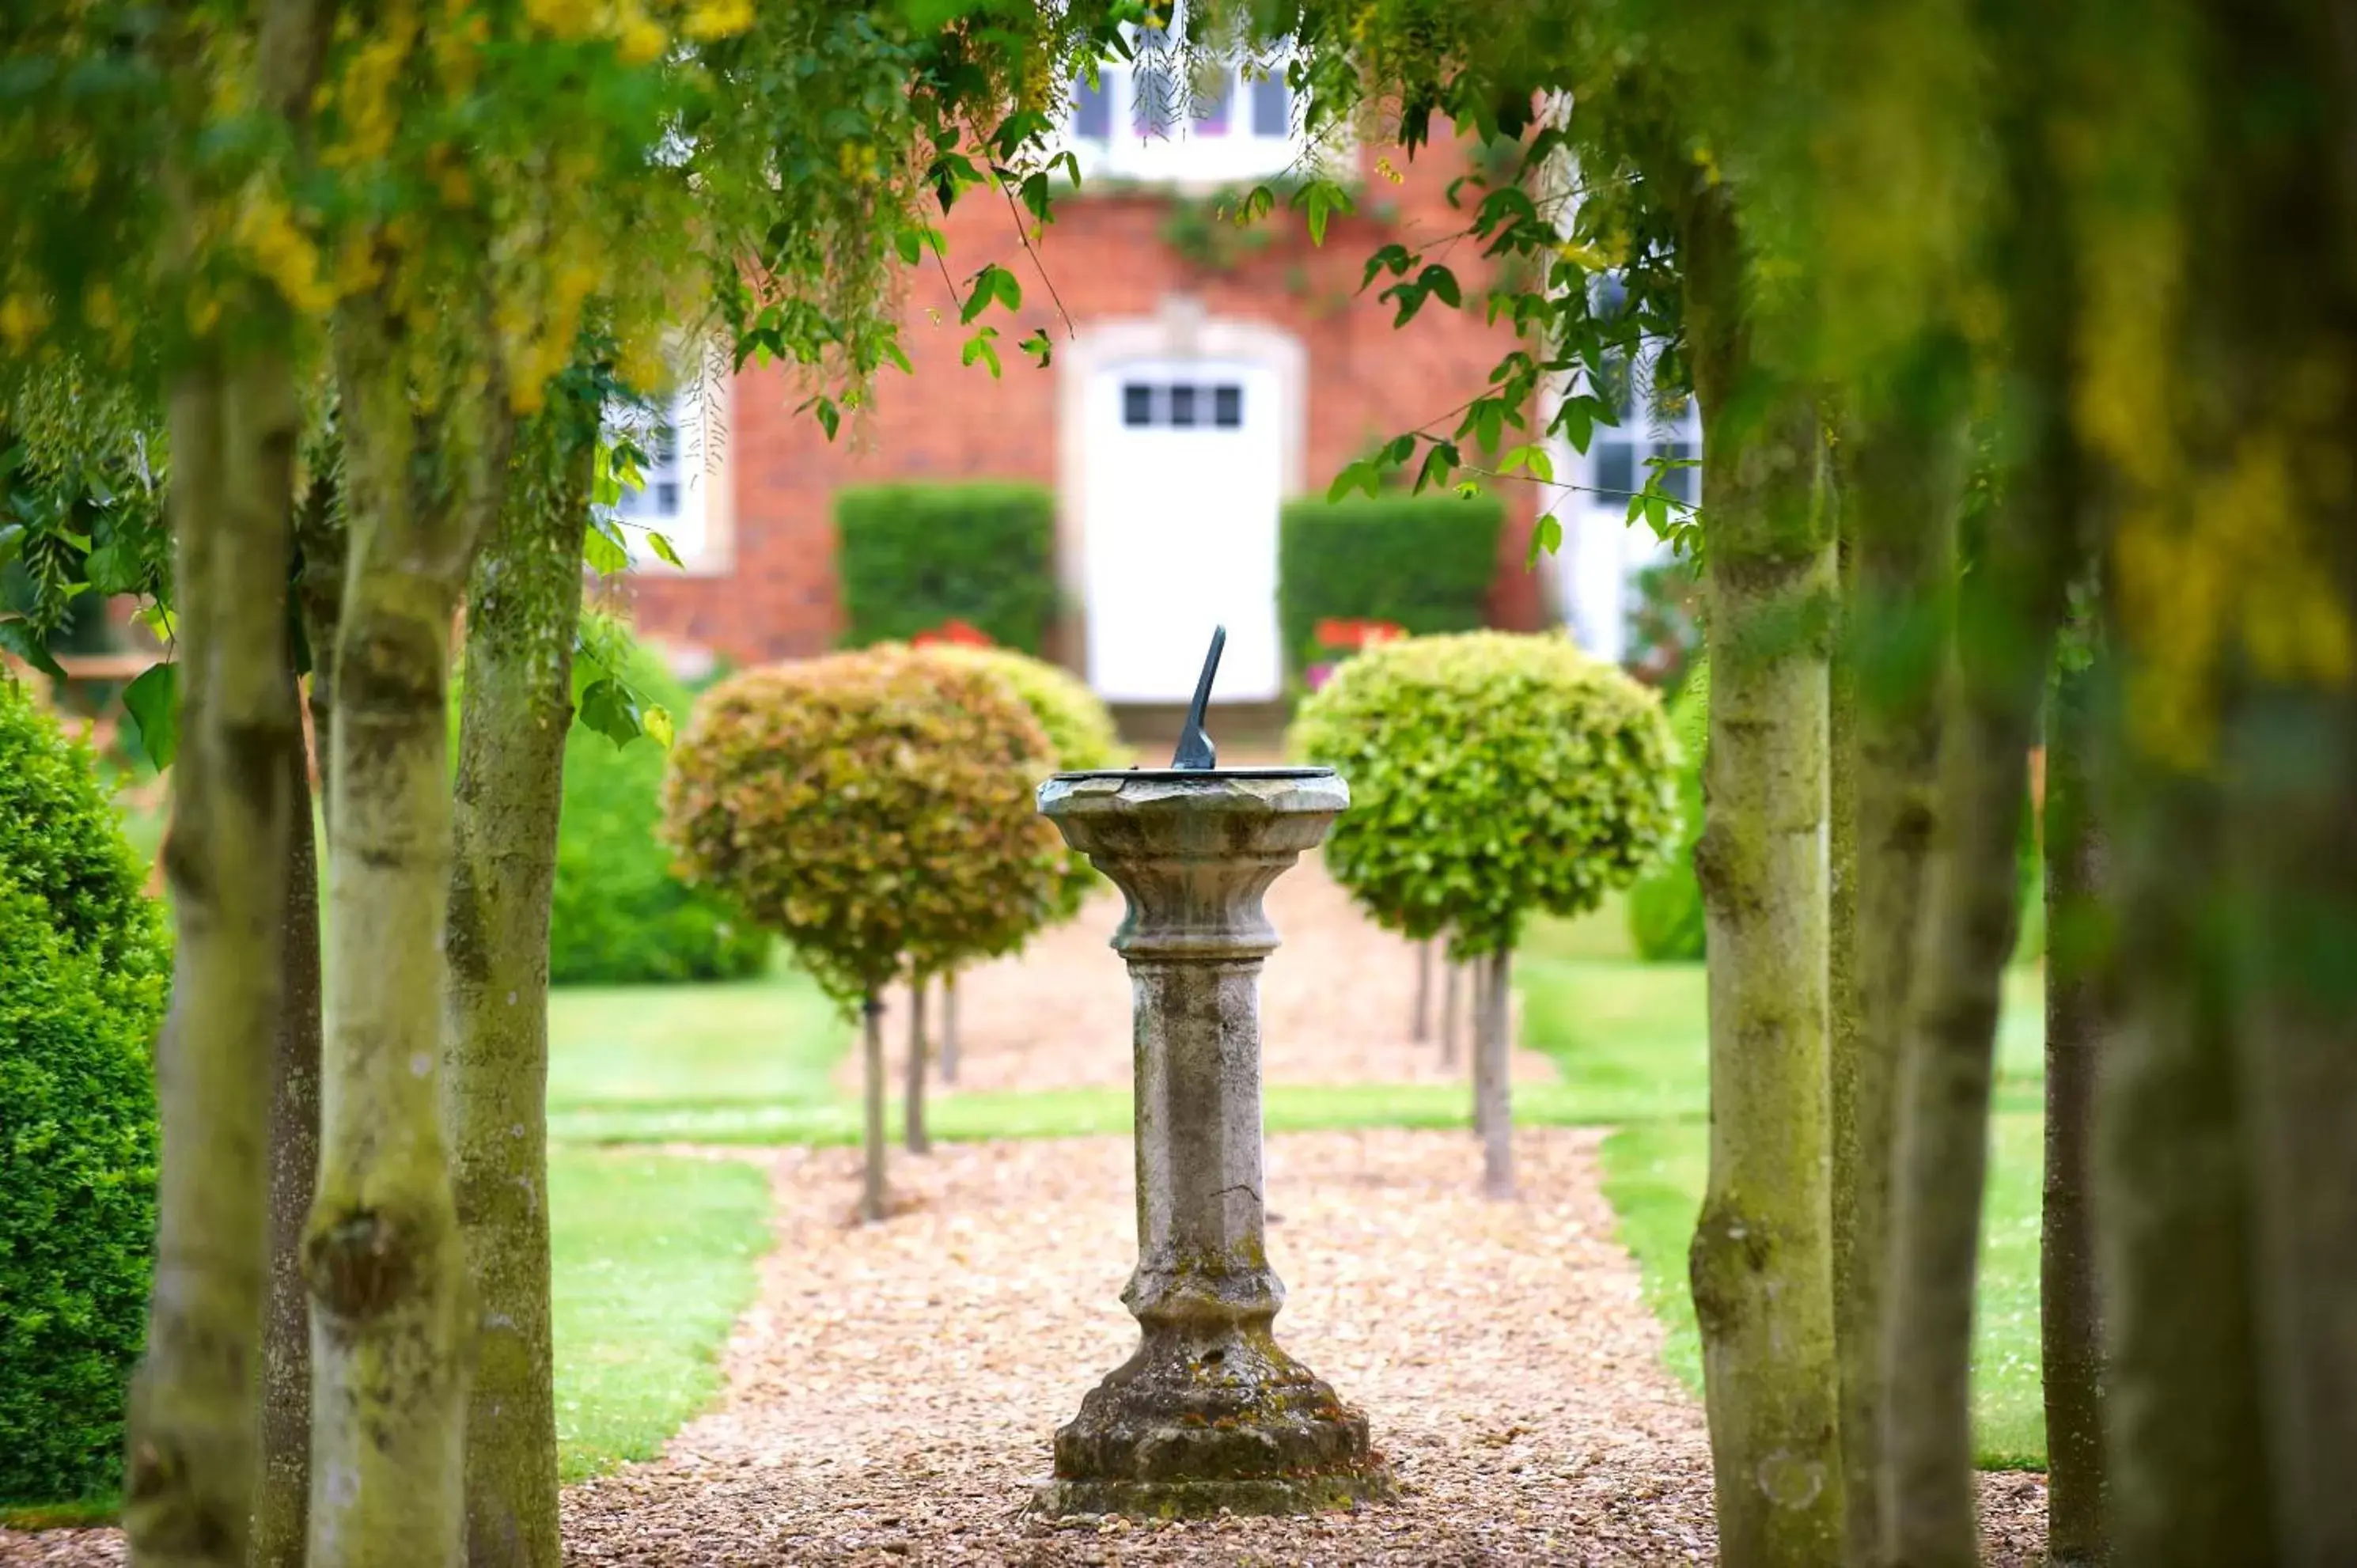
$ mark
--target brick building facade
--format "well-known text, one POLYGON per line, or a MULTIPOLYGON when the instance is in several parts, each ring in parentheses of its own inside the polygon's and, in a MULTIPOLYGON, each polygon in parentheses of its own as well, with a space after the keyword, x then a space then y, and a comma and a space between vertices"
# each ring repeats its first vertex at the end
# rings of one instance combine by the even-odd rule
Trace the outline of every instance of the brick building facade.
MULTIPOLYGON (((1450 412, 1478 392, 1511 338, 1483 323, 1477 295, 1489 270, 1468 242, 1449 255, 1471 309, 1429 307, 1404 328, 1360 282, 1367 256, 1385 242, 1438 248, 1467 221, 1444 197, 1463 156, 1447 141, 1411 162, 1361 154, 1356 215, 1334 220, 1322 248, 1310 245, 1299 216, 1279 209, 1254 235, 1204 221, 1211 199, 1187 180, 1184 145, 1163 142, 1146 179, 1092 177, 1063 202, 1029 258, 1007 205, 993 192, 972 192, 946 219, 951 275, 963 281, 988 261, 1012 268, 1026 288, 1019 329, 1004 322, 1005 373, 959 363, 964 337, 949 281, 931 268, 909 276, 903 338, 915 374, 885 373, 867 409, 831 441, 798 405, 805 395, 784 369, 748 367, 727 390, 724 423, 695 476, 708 494, 685 544, 687 571, 649 562, 633 569, 627 591, 640 630, 688 664, 707 656, 742 664, 813 654, 834 646, 843 628, 834 577, 834 493, 846 485, 883 480, 1028 479, 1050 487, 1059 499, 1059 569, 1068 609, 1051 654, 1105 686, 1121 636, 1192 641, 1176 660, 1183 684, 1200 647, 1185 618, 1157 619, 1176 600, 1273 596, 1276 498, 1323 491, 1334 473, 1373 441, 1412 427, 1455 424, 1450 412), (1167 423, 1173 396, 1192 402, 1188 366, 1207 366, 1201 424, 1235 413, 1239 396, 1263 456, 1211 477, 1183 445, 1104 446, 1135 434, 1144 404, 1131 369, 1148 364, 1167 423), (1049 328, 1055 358, 1042 370, 1013 351, 1012 340, 1036 325, 1049 328), (1185 551, 1195 540, 1226 559, 1208 575, 1183 581, 1185 551), (1155 520, 1154 507, 1192 482, 1194 510, 1155 520)), ((1552 620, 1544 578, 1523 566, 1536 492, 1513 484, 1490 606, 1495 625, 1531 629, 1552 620)), ((1242 700, 1261 693, 1231 632, 1242 700)), ((1152 691, 1116 689, 1116 700, 1162 700, 1152 691)))

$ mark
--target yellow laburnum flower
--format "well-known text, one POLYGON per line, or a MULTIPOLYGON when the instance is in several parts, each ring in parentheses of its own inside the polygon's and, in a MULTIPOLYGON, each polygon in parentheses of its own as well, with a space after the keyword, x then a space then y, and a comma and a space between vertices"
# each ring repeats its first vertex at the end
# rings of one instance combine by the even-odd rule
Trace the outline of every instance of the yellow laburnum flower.
POLYGON ((22 353, 48 323, 48 312, 45 305, 35 296, 17 292, 12 292, 0 298, 0 337, 13 352, 22 353))
POLYGON ((526 18, 533 27, 553 37, 562 39, 577 39, 592 36, 597 31, 602 13, 608 8, 594 0, 525 0, 523 8, 526 18))
POLYGON ((239 207, 231 233, 235 244, 297 311, 307 314, 320 314, 333 305, 336 297, 333 288, 320 276, 319 250, 298 228, 285 202, 274 190, 252 188, 239 207))
POLYGON ((709 41, 738 35, 750 29, 756 20, 751 0, 699 0, 688 11, 682 27, 685 36, 695 41, 709 41))
POLYGON ((617 35, 617 52, 623 63, 642 66, 662 57, 670 40, 662 27, 633 6, 622 22, 617 35))
POLYGON ((616 373, 623 382, 640 392, 652 393, 660 390, 670 376, 670 366, 659 336, 650 333, 636 336, 622 344, 617 358, 616 373))

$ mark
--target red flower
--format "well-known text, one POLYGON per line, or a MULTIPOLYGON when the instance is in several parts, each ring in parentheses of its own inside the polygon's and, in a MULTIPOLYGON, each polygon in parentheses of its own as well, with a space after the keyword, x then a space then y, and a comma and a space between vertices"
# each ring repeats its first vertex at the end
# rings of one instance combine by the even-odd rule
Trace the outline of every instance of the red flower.
POLYGON ((935 628, 915 634, 910 639, 912 646, 924 646, 943 643, 974 647, 993 647, 992 639, 963 619, 952 618, 935 628))

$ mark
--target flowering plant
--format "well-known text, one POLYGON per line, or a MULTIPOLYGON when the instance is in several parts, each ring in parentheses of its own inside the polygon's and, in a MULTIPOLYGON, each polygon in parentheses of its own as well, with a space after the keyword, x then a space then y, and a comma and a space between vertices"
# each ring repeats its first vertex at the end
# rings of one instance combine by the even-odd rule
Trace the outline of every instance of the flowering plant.
POLYGON ((935 628, 914 634, 909 639, 913 646, 922 647, 939 645, 986 648, 996 646, 987 635, 963 619, 952 618, 935 628))
POLYGON ((1313 693, 1320 689, 1342 662, 1353 654, 1407 635, 1404 628, 1394 622, 1357 618, 1326 618, 1318 621, 1314 634, 1318 656, 1304 671, 1305 684, 1313 693))

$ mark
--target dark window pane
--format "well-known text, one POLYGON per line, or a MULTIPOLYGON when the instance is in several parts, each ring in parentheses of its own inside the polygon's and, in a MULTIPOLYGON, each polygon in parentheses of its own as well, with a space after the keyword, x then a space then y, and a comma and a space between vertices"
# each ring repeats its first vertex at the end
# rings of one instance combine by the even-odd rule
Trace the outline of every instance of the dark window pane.
POLYGON ((1242 424, 1242 390, 1239 386, 1222 385, 1214 388, 1214 424, 1221 427, 1236 427, 1242 424))
POLYGON ((1196 112, 1195 129, 1198 134, 1209 136, 1223 136, 1229 132, 1234 83, 1232 77, 1225 76, 1206 84, 1195 94, 1194 108, 1196 112))
MULTIPOLYGON (((1669 496, 1681 502, 1691 504, 1695 494, 1695 484, 1698 470, 1691 467, 1674 467, 1663 470, 1662 488, 1669 496)), ((1690 459, 1697 456, 1693 443, 1660 443, 1656 447, 1657 454, 1667 458, 1690 459)))
POLYGON ((1124 424, 1130 426, 1145 426, 1153 424, 1154 389, 1147 384, 1130 383, 1124 386, 1124 424))
POLYGON ((1595 487, 1607 493, 1595 498, 1598 505, 1610 505, 1617 495, 1636 490, 1635 446, 1631 442, 1609 440, 1598 442, 1594 448, 1595 487))
POLYGON ((678 515, 680 502, 680 485, 672 481, 662 481, 654 486, 656 515, 669 517, 678 515))
POLYGON ((1197 403, 1197 388, 1186 385, 1175 385, 1170 388, 1169 423, 1174 426, 1191 427, 1198 424, 1197 403))
POLYGON ((1291 110, 1289 88, 1280 75, 1252 82, 1252 134, 1264 137, 1285 137, 1291 132, 1291 110))
POLYGON ((1083 78, 1076 81, 1073 128, 1074 134, 1079 139, 1103 142, 1110 138, 1111 113, 1110 94, 1103 84, 1092 86, 1083 78))

